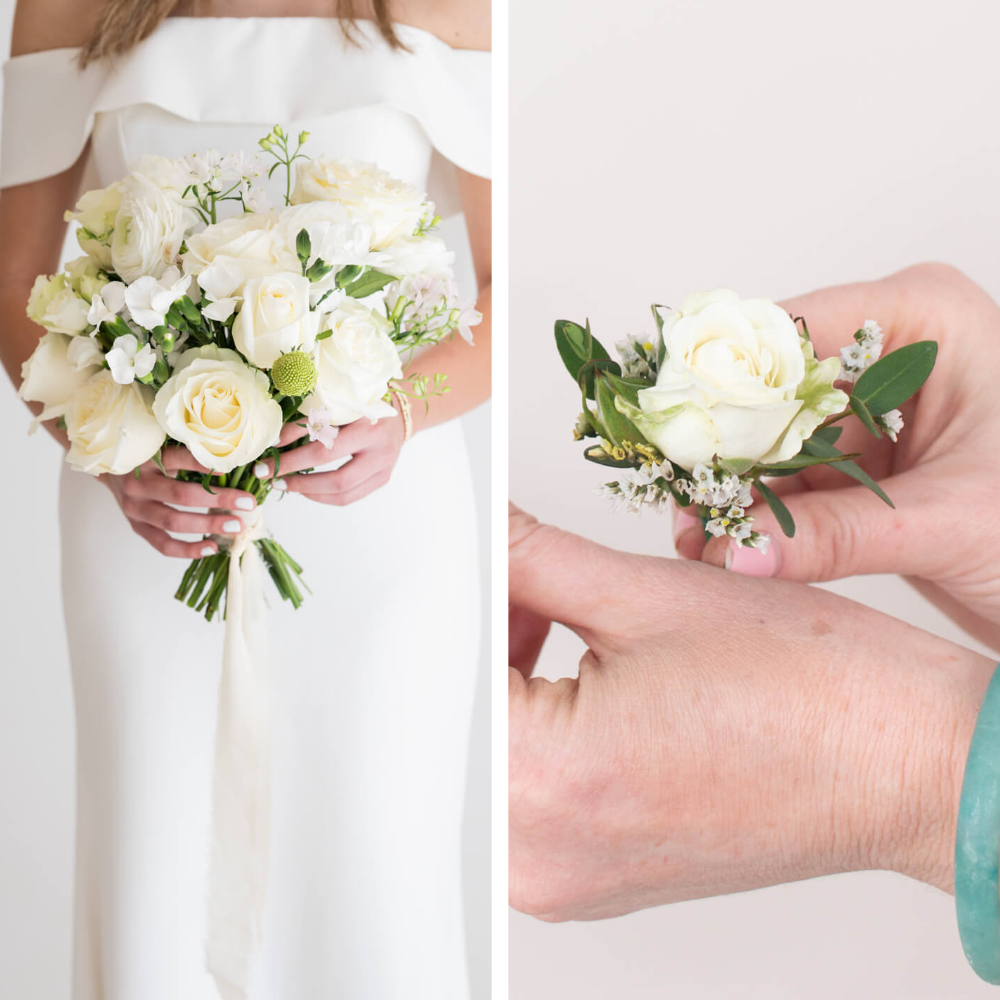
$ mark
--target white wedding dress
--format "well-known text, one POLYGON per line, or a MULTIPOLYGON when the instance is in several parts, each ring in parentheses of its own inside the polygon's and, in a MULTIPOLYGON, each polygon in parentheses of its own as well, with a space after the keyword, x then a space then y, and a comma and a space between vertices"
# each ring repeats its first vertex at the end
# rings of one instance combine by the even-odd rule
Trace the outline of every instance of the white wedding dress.
MULTIPOLYGON (((467 997, 460 876, 462 799, 479 629, 474 505, 462 428, 454 421, 419 434, 405 446, 389 485, 346 509, 273 495, 263 508, 269 530, 303 566, 313 594, 296 613, 270 590, 273 689, 270 870, 262 947, 252 971, 249 1000, 459 1000, 467 997)), ((61 484, 62 585, 76 707, 78 792, 73 1000, 217 1000, 219 993, 204 964, 213 749, 222 630, 172 599, 186 563, 163 557, 132 532, 106 487, 66 467, 61 484)), ((419 28, 399 28, 411 53, 394 52, 363 22, 361 48, 346 46, 336 19, 199 19, 171 18, 125 59, 77 72, 74 49, 16 57, 6 64, 1 186, 26 183, 66 170, 92 138, 91 187, 116 181, 141 154, 181 155, 208 149, 253 152, 274 123, 312 133, 308 151, 370 161, 428 191, 445 214, 456 211, 454 167, 489 176, 489 55, 453 49, 419 28)))

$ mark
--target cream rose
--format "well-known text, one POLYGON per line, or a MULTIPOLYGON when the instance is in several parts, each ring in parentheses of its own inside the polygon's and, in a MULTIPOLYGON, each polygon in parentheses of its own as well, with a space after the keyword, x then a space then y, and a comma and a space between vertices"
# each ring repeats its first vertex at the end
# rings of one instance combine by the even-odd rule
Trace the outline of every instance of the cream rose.
POLYGON ((395 240, 412 234, 429 210, 422 194, 417 188, 395 178, 371 164, 338 159, 328 156, 297 162, 295 184, 291 200, 294 205, 318 201, 332 201, 345 205, 352 219, 372 227, 372 249, 383 249, 395 240))
POLYGON ((185 273, 199 275, 215 262, 237 268, 241 279, 235 286, 231 294, 240 295, 247 280, 287 271, 300 272, 301 268, 293 244, 288 245, 276 227, 278 218, 275 212, 262 213, 249 213, 227 219, 189 237, 183 261, 185 273))
POLYGON ((332 331, 332 336, 317 341, 315 357, 318 374, 316 387, 313 393, 303 401, 300 411, 307 414, 311 409, 327 408, 331 423, 342 426, 363 417, 373 420, 397 414, 396 410, 382 398, 387 392, 389 380, 403 376, 398 353, 389 335, 392 328, 385 318, 353 299, 346 299, 326 317, 325 328, 332 331))
POLYGON ((199 462, 217 473, 226 473, 259 457, 263 451, 276 442, 282 427, 281 406, 271 398, 267 374, 248 368, 237 352, 213 345, 187 350, 179 357, 172 376, 156 394, 152 412, 169 436, 185 445, 199 462))
POLYGON ((74 335, 81 333, 88 328, 87 315, 90 307, 85 300, 76 295, 68 283, 64 275, 60 274, 50 278, 43 275, 37 277, 30 293, 26 312, 29 318, 50 332, 74 335))
POLYGON ((22 381, 18 394, 25 401, 42 403, 44 408, 39 420, 48 420, 62 415, 72 396, 99 368, 104 357, 93 359, 95 363, 78 367, 75 359, 69 353, 72 344, 79 341, 91 344, 90 338, 69 337, 59 333, 49 332, 42 337, 31 356, 23 363, 21 371, 22 381))
POLYGON ((118 475, 127 474, 150 459, 164 443, 165 434, 150 410, 152 390, 138 383, 122 385, 115 381, 110 371, 102 370, 93 375, 75 392, 66 409, 65 416, 66 429, 71 445, 66 459, 74 469, 96 475, 107 473, 118 475))
POLYGON ((310 281, 300 274, 280 273, 247 281, 243 291, 244 298, 233 325, 232 332, 234 344, 247 360, 258 367, 270 368, 280 355, 295 349, 311 352, 315 343, 319 317, 310 311, 310 281))
POLYGON ((111 240, 111 267, 128 284, 143 276, 161 277, 165 270, 176 262, 188 230, 198 218, 183 202, 176 191, 162 188, 143 174, 134 172, 123 182, 121 205, 117 214, 111 240))
POLYGON ((66 221, 76 221, 81 227, 77 232, 77 239, 80 247, 104 269, 112 268, 111 240, 116 218, 122 199, 122 186, 120 181, 106 188, 88 191, 78 200, 76 211, 64 213, 66 221))
POLYGON ((711 463, 714 457, 769 462, 784 461, 798 453, 804 441, 829 414, 841 411, 848 404, 846 394, 832 387, 840 368, 836 357, 817 363, 810 344, 801 337, 790 315, 766 299, 740 300, 734 291, 721 290, 689 296, 662 326, 666 354, 655 387, 638 391, 639 408, 619 404, 640 430, 668 458, 690 471, 697 463, 711 463))

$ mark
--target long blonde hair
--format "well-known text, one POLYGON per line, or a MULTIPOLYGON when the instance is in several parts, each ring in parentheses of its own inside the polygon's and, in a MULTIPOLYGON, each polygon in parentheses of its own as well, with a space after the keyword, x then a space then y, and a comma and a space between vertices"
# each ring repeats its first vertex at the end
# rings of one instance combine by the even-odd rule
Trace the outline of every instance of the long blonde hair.
MULTIPOLYGON (((81 67, 94 61, 124 54, 150 35, 178 4, 181 0, 106 0, 92 35, 80 54, 81 67)), ((394 28, 390 10, 391 0, 372 0, 374 19, 381 35, 393 48, 405 49, 394 28)), ((342 20, 348 38, 355 39, 354 31, 357 15, 355 0, 335 0, 336 16, 342 20)), ((196 0, 195 7, 202 7, 202 0, 196 0)))

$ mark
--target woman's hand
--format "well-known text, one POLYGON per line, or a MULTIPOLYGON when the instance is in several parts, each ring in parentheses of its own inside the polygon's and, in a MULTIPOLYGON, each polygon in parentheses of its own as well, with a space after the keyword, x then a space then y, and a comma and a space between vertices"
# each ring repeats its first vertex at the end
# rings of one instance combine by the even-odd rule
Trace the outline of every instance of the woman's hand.
POLYGON ((754 549, 730 547, 725 537, 708 542, 690 515, 674 521, 678 554, 750 575, 774 575, 807 583, 870 573, 895 573, 914 578, 915 585, 958 623, 992 648, 1000 648, 1000 520, 989 511, 990 500, 997 495, 1000 479, 994 457, 1000 434, 1000 408, 996 404, 1000 375, 1000 309, 980 288, 956 270, 942 265, 920 265, 879 281, 824 290, 783 303, 792 314, 805 316, 819 356, 835 355, 865 319, 874 318, 885 329, 885 352, 916 340, 933 339, 940 345, 935 371, 915 398, 903 407, 905 425, 897 445, 871 437, 853 416, 844 421, 839 450, 864 453, 859 462, 881 484, 895 504, 894 510, 833 467, 812 467, 793 477, 772 481, 797 523, 794 540, 784 537, 763 502, 752 510, 760 528, 770 533, 774 543, 766 556, 754 549))
POLYGON ((139 468, 139 475, 101 476, 100 480, 109 487, 134 531, 164 555, 187 559, 196 559, 218 552, 218 545, 209 539, 189 543, 173 538, 171 534, 236 535, 243 529, 243 523, 232 511, 253 511, 257 505, 253 495, 242 490, 215 487, 212 495, 198 483, 180 482, 169 474, 183 469, 203 473, 209 471, 197 462, 185 447, 170 447, 163 450, 162 459, 167 476, 151 461, 139 468), (200 508, 209 512, 181 511, 178 507, 200 508))
MULTIPOLYGON (((375 424, 363 418, 341 428, 328 449, 320 440, 312 441, 282 453, 273 489, 301 493, 309 499, 322 503, 344 506, 354 503, 388 483, 402 448, 405 428, 402 416, 379 419, 375 424), (334 471, 305 473, 301 471, 320 467, 347 456, 352 456, 348 462, 334 471)), ((285 426, 278 444, 282 448, 305 436, 307 431, 294 422, 285 426)), ((260 480, 270 479, 274 473, 274 460, 268 459, 255 466, 254 472, 260 480)))
POLYGON ((547 920, 604 918, 663 903, 732 892, 847 870, 892 869, 950 891, 955 823, 962 775, 975 715, 994 665, 985 658, 828 592, 779 581, 750 580, 695 564, 619 553, 537 522, 515 508, 510 521, 511 648, 521 669, 510 671, 510 882, 513 906, 547 920), (549 619, 568 625, 588 644, 576 679, 528 679, 549 619))

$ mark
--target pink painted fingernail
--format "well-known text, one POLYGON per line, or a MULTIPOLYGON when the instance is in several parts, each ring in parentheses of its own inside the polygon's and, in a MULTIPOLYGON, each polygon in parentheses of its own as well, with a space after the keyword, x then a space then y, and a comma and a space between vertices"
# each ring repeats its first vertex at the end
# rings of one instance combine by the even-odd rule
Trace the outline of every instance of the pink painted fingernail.
POLYGON ((688 530, 695 527, 701 527, 701 521, 699 517, 688 510, 684 508, 678 508, 673 513, 673 536, 675 541, 688 530))
POLYGON ((725 568, 739 574, 754 577, 775 577, 779 574, 782 564, 780 547, 773 538, 766 552, 758 548, 743 545, 734 540, 730 540, 727 550, 725 568))

